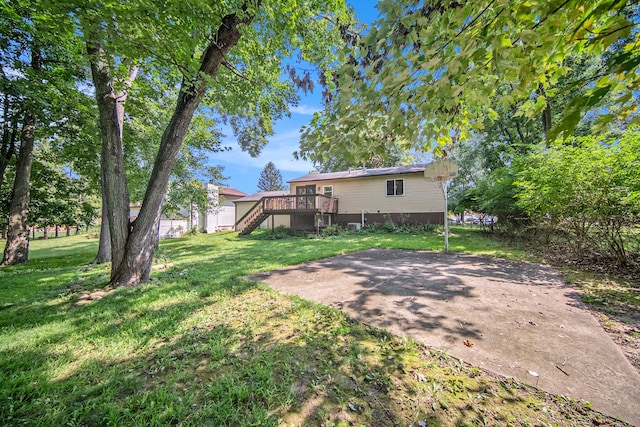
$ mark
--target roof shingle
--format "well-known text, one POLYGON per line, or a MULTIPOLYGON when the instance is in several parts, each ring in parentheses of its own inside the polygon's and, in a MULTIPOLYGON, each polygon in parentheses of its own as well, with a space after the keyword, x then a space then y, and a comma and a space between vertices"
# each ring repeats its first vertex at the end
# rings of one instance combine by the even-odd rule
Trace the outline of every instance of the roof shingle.
POLYGON ((301 177, 290 180, 289 183, 332 180, 345 179, 350 179, 362 177, 386 175, 391 175, 424 172, 426 165, 422 164, 421 165, 417 165, 393 167, 365 169, 355 169, 347 171, 328 173, 309 174, 301 177))

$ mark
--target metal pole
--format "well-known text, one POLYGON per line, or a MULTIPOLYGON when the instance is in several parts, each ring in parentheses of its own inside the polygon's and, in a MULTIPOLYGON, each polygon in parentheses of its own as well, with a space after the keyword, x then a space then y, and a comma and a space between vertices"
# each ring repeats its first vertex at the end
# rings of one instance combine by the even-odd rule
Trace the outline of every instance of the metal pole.
POLYGON ((443 192, 445 205, 444 214, 444 231, 445 229, 444 236, 445 248, 445 252, 448 252, 448 210, 447 187, 447 182, 445 181, 441 181, 441 184, 443 192))

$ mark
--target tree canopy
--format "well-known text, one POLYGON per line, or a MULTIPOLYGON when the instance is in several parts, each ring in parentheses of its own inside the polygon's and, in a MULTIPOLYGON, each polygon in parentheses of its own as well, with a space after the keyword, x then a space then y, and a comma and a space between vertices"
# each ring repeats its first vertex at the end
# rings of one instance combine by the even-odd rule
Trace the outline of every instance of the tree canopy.
MULTIPOLYGON (((297 61, 305 61, 305 68, 316 67, 330 80, 330 64, 335 60, 340 39, 339 23, 350 20, 343 0, 325 0, 298 2, 275 0, 178 1, 134 0, 125 2, 25 1, 2 5, 3 48, 19 54, 20 40, 10 39, 22 28, 31 29, 23 39, 30 43, 45 35, 47 40, 57 40, 61 51, 75 52, 59 63, 61 77, 69 70, 68 84, 78 93, 95 95, 101 144, 100 157, 104 223, 110 235, 113 283, 136 284, 147 280, 157 236, 156 226, 172 173, 181 176, 181 165, 187 165, 207 151, 220 149, 220 126, 228 124, 243 150, 255 156, 266 143, 267 136, 273 133, 273 122, 288 114, 289 107, 298 103, 297 86, 309 89, 307 78, 297 78, 297 61), (143 201, 139 216, 131 224, 129 218, 130 194, 143 201), (86 71, 90 71, 91 83, 86 80, 86 71), (84 76, 74 74, 77 70, 85 71, 84 76), (288 72, 294 79, 284 78, 288 72)), ((8 160, 12 145, 5 145, 1 154, 8 160)), ((34 74, 26 66, 23 75, 34 74)), ((47 87, 45 80, 33 79, 47 87)), ((12 58, 25 59, 16 53, 12 58)))
POLYGON ((638 5, 621 0, 536 0, 524 2, 513 0, 489 0, 466 2, 451 0, 382 0, 377 3, 381 16, 367 33, 352 37, 348 60, 339 66, 325 111, 317 113, 303 134, 300 155, 313 159, 346 156, 365 162, 371 153, 385 157, 391 144, 403 150, 415 149, 445 154, 450 145, 483 131, 502 109, 512 110, 509 116, 541 121, 547 140, 570 136, 581 119, 590 111, 597 111, 599 125, 617 119, 638 122, 634 93, 640 86, 640 33, 637 29, 638 5), (556 124, 549 122, 549 98, 561 95, 568 98, 556 124), (593 59, 593 65, 587 71, 577 73, 576 58, 593 59), (596 110, 608 96, 613 99, 604 110, 596 110))
POLYGON ((155 230, 170 177, 194 116, 205 106, 209 113, 230 125, 242 148, 256 155, 266 142, 266 136, 272 133, 272 122, 288 112, 288 105, 297 102, 293 82, 283 80, 284 58, 294 55, 322 67, 334 57, 332 40, 338 40, 334 20, 325 17, 335 15, 336 19, 346 12, 341 1, 306 2, 296 5, 280 1, 249 1, 200 2, 185 9, 183 2, 133 2, 115 5, 95 4, 93 9, 76 10, 89 56, 99 112, 103 145, 102 156, 103 192, 108 212, 112 259, 111 282, 119 284, 136 284, 148 280, 157 234, 155 230), (128 224, 129 198, 124 170, 122 127, 125 100, 132 95, 139 75, 157 75, 163 81, 174 81, 179 88, 171 114, 161 135, 139 214, 132 224, 128 224))

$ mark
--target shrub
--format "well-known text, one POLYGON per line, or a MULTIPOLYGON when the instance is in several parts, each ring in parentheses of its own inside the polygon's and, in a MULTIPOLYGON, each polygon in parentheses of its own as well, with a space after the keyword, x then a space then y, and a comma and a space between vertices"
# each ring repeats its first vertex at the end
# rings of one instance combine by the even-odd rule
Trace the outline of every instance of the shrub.
POLYGON ((398 227, 396 225, 393 221, 390 214, 386 214, 384 215, 385 221, 383 225, 382 224, 382 228, 385 232, 392 233, 398 231, 398 227))
POLYGON ((341 234, 344 230, 338 225, 332 225, 325 227, 322 231, 322 236, 336 236, 341 234))
POLYGON ((437 225, 435 224, 427 223, 425 224, 424 224, 417 226, 416 227, 417 230, 423 232, 432 232, 436 231, 437 227, 437 225))

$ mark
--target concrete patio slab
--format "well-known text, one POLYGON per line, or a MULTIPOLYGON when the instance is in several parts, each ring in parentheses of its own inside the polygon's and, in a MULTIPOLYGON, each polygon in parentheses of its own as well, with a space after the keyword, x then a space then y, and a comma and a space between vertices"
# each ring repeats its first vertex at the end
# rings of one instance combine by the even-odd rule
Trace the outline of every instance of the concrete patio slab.
POLYGON ((254 276, 253 279, 267 283, 279 291, 293 294, 340 309, 368 324, 386 329, 395 334, 412 337, 469 363, 522 381, 553 393, 591 402, 594 409, 640 427, 640 376, 595 319, 584 307, 575 291, 564 283, 556 270, 546 266, 473 255, 375 249, 329 258, 254 276))

